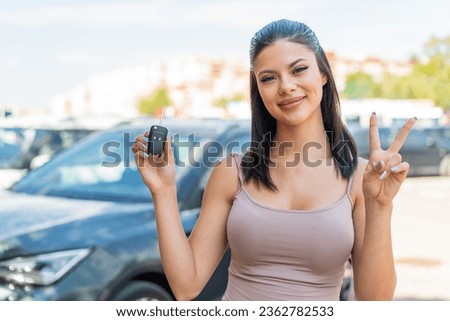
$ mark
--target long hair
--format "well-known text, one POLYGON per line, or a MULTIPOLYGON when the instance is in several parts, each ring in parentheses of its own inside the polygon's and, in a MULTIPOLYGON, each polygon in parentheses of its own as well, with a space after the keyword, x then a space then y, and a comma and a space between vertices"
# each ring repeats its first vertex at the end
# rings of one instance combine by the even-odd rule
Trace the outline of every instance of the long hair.
POLYGON ((242 166, 246 183, 252 180, 258 185, 262 185, 273 191, 278 191, 270 175, 270 167, 273 163, 270 157, 270 152, 272 145, 272 139, 276 133, 276 121, 266 109, 258 89, 256 77, 253 70, 255 60, 263 49, 279 40, 286 40, 304 45, 314 53, 321 73, 326 76, 327 82, 323 87, 323 93, 320 105, 323 122, 328 140, 331 147, 331 151, 337 174, 348 179, 353 173, 357 165, 358 158, 356 144, 340 117, 340 103, 336 86, 328 60, 314 32, 304 23, 284 19, 272 22, 260 29, 251 40, 250 51, 250 87, 251 109, 251 143, 249 151, 245 154, 242 160, 242 166))

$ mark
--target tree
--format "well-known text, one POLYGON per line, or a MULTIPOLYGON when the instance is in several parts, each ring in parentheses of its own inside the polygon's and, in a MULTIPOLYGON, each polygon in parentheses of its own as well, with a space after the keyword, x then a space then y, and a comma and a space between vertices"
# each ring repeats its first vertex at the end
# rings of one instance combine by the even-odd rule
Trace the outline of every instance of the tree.
POLYGON ((450 36, 441 38, 431 37, 424 45, 424 52, 428 58, 426 62, 418 63, 414 64, 413 68, 410 74, 406 76, 397 78, 395 86, 401 90, 397 92, 390 87, 387 93, 388 98, 394 94, 399 96, 396 98, 427 98, 433 100, 436 105, 444 109, 450 106, 450 36))
POLYGON ((350 99, 361 98, 374 97, 379 95, 380 89, 380 85, 375 82, 372 76, 363 72, 359 71, 354 73, 347 75, 346 80, 345 90, 343 92, 343 96, 350 99))
POLYGON ((417 55, 412 56, 413 67, 409 74, 402 76, 396 76, 389 73, 385 73, 381 83, 376 83, 371 76, 359 71, 347 76, 345 89, 342 93, 344 97, 353 98, 379 97, 397 99, 431 99, 438 106, 445 109, 450 107, 450 36, 441 38, 431 37, 424 45, 424 52, 427 57, 426 62, 421 62, 417 55))
POLYGON ((142 97, 138 102, 139 112, 143 114, 154 115, 158 112, 158 110, 166 106, 170 105, 170 101, 168 93, 168 89, 164 87, 160 87, 147 97, 142 97))
POLYGON ((233 102, 244 101, 245 99, 245 98, 244 94, 235 94, 234 96, 230 97, 222 97, 214 101, 214 105, 221 108, 225 108, 227 107, 229 103, 233 102))

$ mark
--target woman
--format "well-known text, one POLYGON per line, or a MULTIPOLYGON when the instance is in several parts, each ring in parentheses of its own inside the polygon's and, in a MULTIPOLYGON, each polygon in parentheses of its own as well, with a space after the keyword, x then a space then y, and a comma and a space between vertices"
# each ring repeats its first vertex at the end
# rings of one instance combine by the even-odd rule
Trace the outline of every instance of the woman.
POLYGON ((247 155, 230 155, 234 162, 223 161, 214 168, 206 187, 200 216, 190 237, 186 238, 178 214, 176 195, 174 161, 169 141, 166 142, 166 152, 162 160, 147 155, 146 139, 148 133, 137 138, 133 148, 142 178, 151 191, 155 207, 161 256, 166 275, 177 300, 187 300, 195 298, 206 284, 229 245, 232 257, 224 300, 338 300, 346 262, 351 256, 354 273, 355 296, 362 300, 392 300, 396 279, 392 250, 390 227, 393 200, 407 174, 408 166, 398 153, 416 119, 408 120, 388 150, 381 150, 379 142, 376 115, 372 115, 370 121, 370 141, 371 151, 369 160, 358 159, 354 142, 339 117, 339 102, 336 87, 328 61, 315 35, 308 26, 295 21, 282 20, 272 22, 256 33, 251 42, 250 58, 251 65, 252 145, 247 155))

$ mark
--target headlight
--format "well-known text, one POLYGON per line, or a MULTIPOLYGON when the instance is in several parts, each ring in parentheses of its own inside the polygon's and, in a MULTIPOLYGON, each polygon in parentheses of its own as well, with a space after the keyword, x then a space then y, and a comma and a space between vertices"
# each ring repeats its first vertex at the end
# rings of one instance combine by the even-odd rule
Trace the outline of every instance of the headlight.
POLYGON ((0 278, 9 281, 20 284, 48 285, 57 281, 62 277, 73 267, 83 259, 90 253, 90 249, 80 249, 76 250, 73 250, 49 253, 28 257, 20 257, 0 262, 0 278))

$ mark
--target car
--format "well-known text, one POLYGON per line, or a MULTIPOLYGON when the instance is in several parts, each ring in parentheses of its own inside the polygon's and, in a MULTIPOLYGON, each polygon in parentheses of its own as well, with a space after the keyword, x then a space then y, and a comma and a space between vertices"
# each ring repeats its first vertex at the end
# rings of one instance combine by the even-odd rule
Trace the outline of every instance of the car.
MULTIPOLYGON (((434 139, 445 142, 444 144, 448 145, 450 141, 450 126, 434 126, 432 127, 425 127, 418 129, 421 131, 430 136, 434 139)), ((450 155, 446 154, 440 163, 439 170, 439 174, 442 176, 450 176, 450 155)))
MULTIPOLYGON (((150 194, 140 176, 130 148, 135 137, 159 121, 155 119, 143 119, 107 130, 94 133, 60 153, 47 163, 31 172, 8 190, 0 191, 0 294, 0 300, 175 300, 164 273, 160 259, 154 210, 150 194)), ((180 217, 186 235, 190 234, 199 216, 203 192, 210 174, 217 161, 232 153, 243 153, 250 147, 250 127, 247 121, 227 120, 184 120, 168 119, 163 122, 171 134, 176 166, 177 195, 180 217)), ((210 280, 196 300, 220 300, 226 288, 230 253, 228 249, 210 280)), ((343 291, 349 291, 349 279, 343 283, 343 291)), ((346 293, 342 293, 341 298, 349 297, 346 293)))
MULTIPOLYGON (((419 127, 411 130, 405 142, 400 151, 403 161, 409 162, 410 168, 407 176, 450 176, 450 139, 443 137, 444 131, 440 132, 437 128, 435 132, 429 129, 419 127)), ((349 130, 355 140, 360 156, 364 158, 369 158, 369 130, 365 127, 354 127, 350 126, 349 130)), ((398 133, 401 128, 393 127, 381 127, 378 129, 381 147, 384 149, 388 148, 398 133)))
MULTIPOLYGON (((0 192, 0 296, 0 300, 173 300, 174 298, 163 272, 159 254, 155 220, 149 191, 141 179, 130 148, 135 137, 149 128, 150 123, 158 120, 148 120, 141 123, 126 124, 109 130, 94 133, 60 153, 47 163, 32 171, 9 189, 0 192)), ((168 127, 173 140, 177 175, 177 194, 181 219, 187 235, 191 232, 199 213, 204 186, 215 162, 223 156, 225 152, 239 151, 241 147, 239 140, 248 140, 250 128, 235 121, 201 120, 177 121, 166 120, 164 125, 168 127)), ((226 286, 229 254, 225 256, 209 283, 197 300, 219 300, 226 286)))
POLYGON ((0 120, 0 178, 0 189, 7 188, 22 177, 28 172, 42 165, 55 155, 66 148, 93 132, 113 127, 119 124, 131 121, 133 117, 93 117, 65 117, 61 118, 48 115, 42 115, 41 117, 33 116, 13 117, 0 120))
POLYGON ((434 137, 438 137, 441 139, 450 140, 450 126, 435 126, 431 127, 421 127, 417 129, 421 131, 422 131, 429 135, 436 136, 434 137))
POLYGON ((2 178, 0 182, 0 188, 3 189, 10 186, 31 170, 38 167, 48 161, 51 157, 95 130, 91 128, 81 128, 61 125, 55 126, 44 125, 38 126, 20 126, 16 124, 13 126, 0 126, 0 175, 2 178))

